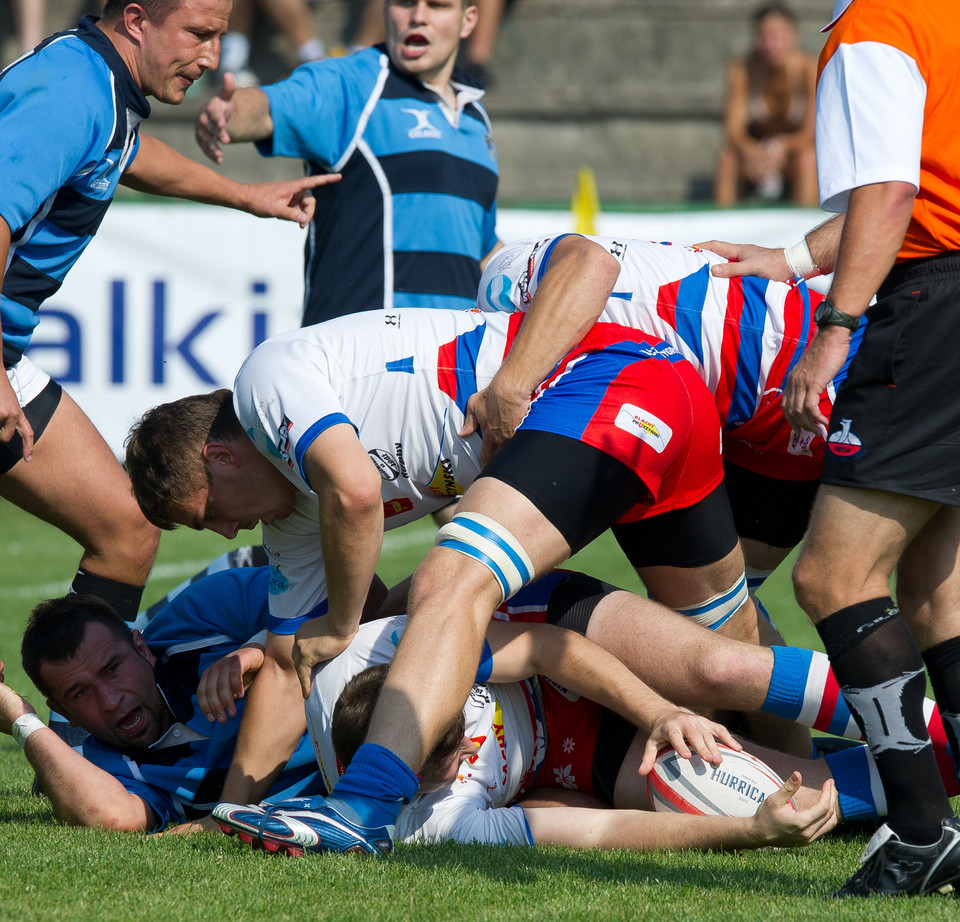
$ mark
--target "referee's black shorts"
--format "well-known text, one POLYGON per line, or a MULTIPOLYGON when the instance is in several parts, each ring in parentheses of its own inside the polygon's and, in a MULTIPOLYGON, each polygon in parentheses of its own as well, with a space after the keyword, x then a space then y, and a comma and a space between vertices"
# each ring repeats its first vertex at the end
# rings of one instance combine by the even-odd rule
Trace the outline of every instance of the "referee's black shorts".
POLYGON ((846 381, 841 385, 831 416, 822 482, 827 484, 882 490, 960 506, 960 356, 956 353, 960 342, 960 253, 953 252, 896 265, 879 290, 877 303, 868 312, 869 324, 846 381))

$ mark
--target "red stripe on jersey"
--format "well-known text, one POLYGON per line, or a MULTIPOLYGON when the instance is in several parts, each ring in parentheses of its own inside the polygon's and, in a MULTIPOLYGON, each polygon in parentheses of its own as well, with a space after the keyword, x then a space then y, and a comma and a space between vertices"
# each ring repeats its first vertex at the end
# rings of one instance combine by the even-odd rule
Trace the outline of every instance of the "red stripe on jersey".
POLYGON ((438 365, 437 372, 439 389, 456 403, 457 397, 457 377, 456 373, 457 367, 456 355, 457 347, 457 337, 453 340, 440 346, 438 350, 438 365))
POLYGON ((740 326, 744 302, 742 282, 738 277, 729 279, 720 356, 720 376, 715 394, 716 404, 722 424, 726 423, 737 382, 737 361, 741 342, 740 326))
MULTIPOLYGON (((783 304, 783 324, 784 332, 781 346, 771 366, 765 386, 765 390, 775 389, 782 390, 785 384, 786 376, 798 351, 798 345, 804 336, 803 327, 807 310, 804 299, 795 283, 791 282, 783 304)), ((824 297, 813 290, 808 290, 810 313, 806 336, 810 338, 815 331, 812 319, 812 311, 824 297)))
POLYGON ((677 280, 661 286, 658 288, 657 307, 657 314, 664 320, 674 329, 676 329, 676 308, 678 300, 680 284, 682 280, 677 280))

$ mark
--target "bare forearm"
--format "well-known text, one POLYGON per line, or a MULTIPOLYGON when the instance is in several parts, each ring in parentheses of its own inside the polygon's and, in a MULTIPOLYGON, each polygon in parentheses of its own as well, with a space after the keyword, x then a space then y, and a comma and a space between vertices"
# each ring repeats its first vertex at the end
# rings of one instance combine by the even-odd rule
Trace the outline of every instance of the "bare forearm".
POLYGON ((221 795, 222 800, 237 803, 257 803, 265 796, 274 780, 288 761, 306 728, 299 683, 291 660, 279 664, 268 640, 269 654, 248 694, 233 760, 227 775, 221 795))
POLYGON ((853 190, 843 229, 830 296, 838 309, 854 315, 862 314, 893 265, 904 238, 911 217, 915 195, 915 188, 908 183, 890 182, 863 186, 853 190))
POLYGON ((528 309, 526 317, 510 351, 496 377, 504 389, 528 395, 552 370, 560 359, 581 340, 599 318, 619 276, 620 266, 618 261, 598 244, 577 236, 569 236, 558 242, 551 257, 549 266, 528 309))
POLYGON ((732 817, 710 817, 616 809, 562 808, 526 808, 525 813, 535 844, 553 844, 584 848, 607 849, 621 848, 644 851, 667 849, 725 850, 758 847, 766 843, 759 840, 751 821, 732 817))
POLYGON ((141 192, 248 210, 249 195, 247 185, 232 180, 185 156, 153 137, 141 135, 139 152, 130 167, 123 175, 122 184, 141 192))
POLYGON ((141 798, 128 792, 116 778, 91 763, 65 743, 52 729, 35 730, 26 741, 24 752, 40 781, 58 819, 68 825, 113 829, 130 832, 145 832, 156 822, 154 813, 141 798))

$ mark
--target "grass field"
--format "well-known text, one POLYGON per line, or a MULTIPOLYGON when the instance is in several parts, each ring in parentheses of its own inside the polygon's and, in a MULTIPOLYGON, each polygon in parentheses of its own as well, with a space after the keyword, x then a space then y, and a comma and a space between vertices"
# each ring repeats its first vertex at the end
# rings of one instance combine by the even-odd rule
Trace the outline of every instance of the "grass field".
MULTIPOLYGON (((145 837, 60 827, 45 801, 28 794, 32 772, 10 736, 0 736, 0 922, 74 922, 232 920, 415 920, 423 922, 544 919, 715 920, 869 920, 957 919, 958 903, 944 898, 839 903, 826 899, 827 892, 854 869, 866 836, 836 835, 805 850, 731 854, 601 853, 554 848, 530 849, 455 846, 402 848, 386 862, 313 856, 297 860, 252 851, 223 836, 145 837)), ((0 500, 0 657, 6 664, 6 680, 19 691, 30 689, 19 666, 19 638, 26 615, 37 600, 66 591, 79 553, 73 542, 0 500)), ((153 601, 229 547, 216 536, 183 530, 165 535, 144 602, 153 601)), ((407 574, 431 542, 433 529, 422 523, 388 534, 380 573, 388 583, 407 574)), ((761 595, 790 642, 815 645, 815 634, 791 598, 787 569, 773 577, 761 595)), ((603 538, 576 557, 573 565, 629 588, 636 582, 615 545, 603 538)), ((43 712, 37 693, 30 700, 43 712)))

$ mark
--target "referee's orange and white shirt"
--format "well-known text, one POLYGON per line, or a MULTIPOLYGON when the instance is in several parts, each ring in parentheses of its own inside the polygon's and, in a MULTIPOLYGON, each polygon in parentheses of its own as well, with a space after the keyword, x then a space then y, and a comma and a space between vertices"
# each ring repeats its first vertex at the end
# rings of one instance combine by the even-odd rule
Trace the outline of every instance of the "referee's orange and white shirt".
POLYGON ((956 28, 955 0, 925 0, 916 4, 899 0, 854 0, 845 7, 842 0, 835 7, 836 18, 820 56, 816 116, 817 163, 822 207, 829 211, 845 211, 852 188, 887 181, 905 181, 918 189, 912 216, 898 260, 925 257, 948 251, 960 251, 960 122, 960 28, 956 28))

